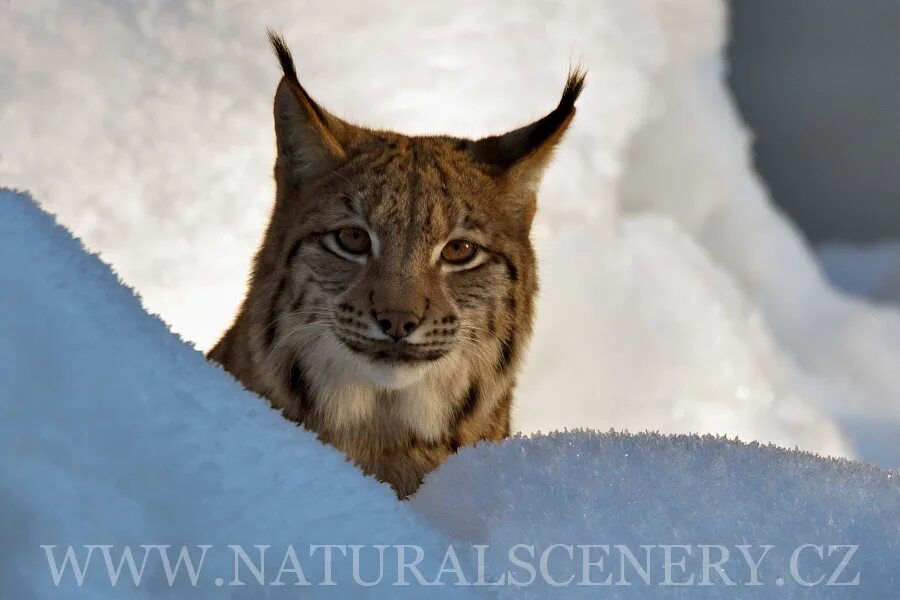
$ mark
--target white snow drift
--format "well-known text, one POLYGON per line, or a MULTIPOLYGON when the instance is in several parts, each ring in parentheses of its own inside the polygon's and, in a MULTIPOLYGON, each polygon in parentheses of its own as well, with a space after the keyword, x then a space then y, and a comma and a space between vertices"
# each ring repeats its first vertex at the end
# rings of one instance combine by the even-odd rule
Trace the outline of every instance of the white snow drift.
MULTIPOLYGON (((140 544, 188 545, 197 554, 197 545, 212 545, 197 586, 205 594, 222 597, 214 578, 233 581, 230 544, 242 545, 257 559, 255 544, 306 549, 309 544, 416 544, 426 549, 428 562, 439 566, 446 543, 399 503, 389 488, 363 476, 336 451, 318 442, 312 434, 293 425, 166 329, 165 324, 143 312, 137 298, 95 257, 90 255, 26 197, 0 189, 0 455, 0 540, 4 598, 109 597, 117 590, 126 595, 182 597, 195 588, 184 574, 170 588, 160 562, 151 560, 142 586, 134 587, 126 568, 119 586, 112 589, 99 552, 80 587, 70 567, 56 588, 42 545, 53 545, 60 564, 68 545, 113 544, 118 552, 131 544, 141 563, 140 544)), ((310 561, 307 553, 301 567, 308 582, 324 582, 324 561, 310 561)), ((281 549, 267 571, 266 583, 274 581, 286 551, 281 549)), ((350 580, 351 563, 335 563, 335 577, 350 580)), ((377 562, 363 561, 363 580, 374 581, 377 562)), ((279 592, 277 585, 254 589, 250 597, 279 592)), ((382 590, 358 588, 355 595, 385 596, 382 590)), ((296 598, 295 575, 282 577, 296 598)), ((389 553, 385 571, 397 572, 389 553)), ((391 594, 403 595, 404 588, 392 588, 391 594)), ((241 589, 229 585, 236 598, 241 589)))
POLYGON ((414 508, 456 540, 491 546, 492 580, 507 576, 500 597, 684 598, 693 600, 707 598, 866 598, 886 600, 895 596, 900 567, 900 475, 859 463, 833 460, 756 445, 743 445, 711 437, 599 434, 581 431, 465 449, 438 469, 412 501, 414 508), (540 569, 525 594, 508 581, 529 582, 531 570, 510 563, 508 549, 520 544, 531 547, 518 549, 517 557, 535 565, 530 557, 547 556, 546 576, 540 569), (843 570, 837 571, 846 552, 838 546, 860 545, 843 570), (643 578, 626 559, 624 546, 647 571, 643 578), (740 547, 759 565, 755 580, 740 547), (723 559, 721 572, 702 567, 723 559), (684 562, 666 572, 666 552, 674 564, 684 562), (585 569, 585 557, 603 564, 585 569))
POLYGON ((612 598, 757 598, 761 597, 846 598, 848 590, 874 600, 894 597, 900 550, 900 474, 857 463, 707 438, 571 433, 468 447, 433 474, 410 504, 397 502, 389 489, 363 476, 310 433, 287 422, 142 310, 135 295, 25 196, 0 190, 0 447, 0 568, 5 596, 18 598, 193 597, 515 597, 595 597, 599 588, 582 583, 627 582, 600 591, 612 598), (106 545, 114 570, 127 544, 141 564, 141 544, 187 546, 197 567, 195 584, 183 569, 170 587, 162 561, 151 559, 137 587, 126 565, 114 587, 100 549, 87 565, 85 545, 106 545), (86 575, 79 585, 70 562, 56 584, 44 548, 51 548, 57 569, 71 544, 86 575), (404 570, 409 586, 396 586, 399 561, 412 562, 427 581, 444 584, 423 589, 412 571, 404 570), (263 586, 243 562, 238 571, 230 545, 240 545, 263 574, 263 586), (308 554, 314 544, 337 546, 329 578, 322 555, 308 554), (593 546, 592 563, 609 547, 605 566, 582 567, 585 546, 593 546), (476 544, 487 544, 480 580, 504 585, 480 585, 476 544), (711 549, 720 570, 703 570, 703 553, 711 549), (622 559, 622 547, 635 554, 646 575, 622 559), (742 546, 759 565, 755 577, 740 554, 742 546), (351 546, 360 545, 358 576, 354 576, 351 546), (381 569, 376 544, 392 545, 381 569), (666 546, 673 564, 685 563, 666 576, 666 546), (303 580, 286 558, 293 547, 303 580), (261 567, 257 545, 265 546, 269 566, 261 567), (379 580, 380 586, 366 589, 353 582, 379 580), (445 562, 451 545, 460 563, 445 562), (200 545, 211 546, 200 564, 200 545), (674 589, 666 581, 694 583, 674 589), (410 548, 402 560, 396 548, 410 548))

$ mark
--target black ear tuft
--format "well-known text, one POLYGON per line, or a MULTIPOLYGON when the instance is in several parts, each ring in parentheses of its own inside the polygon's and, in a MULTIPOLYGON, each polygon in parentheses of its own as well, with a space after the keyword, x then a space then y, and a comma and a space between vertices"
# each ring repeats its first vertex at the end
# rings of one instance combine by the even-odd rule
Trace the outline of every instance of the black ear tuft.
POLYGON ((582 92, 585 86, 587 71, 580 66, 570 68, 567 79, 557 110, 561 109, 567 114, 573 110, 576 101, 582 92))
POLYGON ((283 71, 283 76, 277 87, 273 104, 276 138, 278 146, 278 164, 287 168, 287 173, 293 177, 312 177, 323 169, 328 168, 336 161, 347 159, 345 147, 364 134, 360 128, 354 127, 332 115, 318 105, 299 82, 293 59, 287 45, 282 36, 271 29, 267 29, 268 39, 283 71))
POLYGON ((267 31, 267 36, 271 46, 281 66, 284 76, 289 80, 295 83, 298 83, 297 75, 292 56, 288 47, 282 36, 270 28, 267 31))
POLYGON ((325 113, 305 90, 298 80, 297 74, 291 53, 283 37, 270 28, 267 28, 267 36, 273 50, 281 66, 284 77, 294 89, 296 93, 300 95, 302 99, 315 114, 317 118, 321 120, 324 125, 334 119, 329 117, 325 113))
POLYGON ((529 152, 539 147, 558 131, 561 126, 568 120, 575 110, 576 101, 584 89, 586 78, 586 71, 579 66, 570 69, 567 75, 567 79, 558 105, 553 111, 540 120, 534 123, 528 134, 525 146, 529 152))
POLYGON ((483 138, 470 144, 469 148, 475 160, 501 172, 506 170, 516 163, 541 150, 550 151, 559 140, 575 111, 575 103, 585 86, 586 72, 580 66, 569 70, 561 98, 556 108, 544 117, 528 125, 502 135, 483 138))

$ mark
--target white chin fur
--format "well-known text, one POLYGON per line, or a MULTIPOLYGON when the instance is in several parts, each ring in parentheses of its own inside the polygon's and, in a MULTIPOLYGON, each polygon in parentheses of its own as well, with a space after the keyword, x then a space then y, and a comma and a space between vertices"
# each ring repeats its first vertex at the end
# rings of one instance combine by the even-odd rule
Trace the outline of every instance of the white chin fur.
POLYGON ((423 365, 392 365, 373 363, 362 357, 356 356, 360 363, 360 371, 375 385, 386 389, 399 390, 415 384, 424 378, 427 368, 423 365))
POLYGON ((368 384, 385 389, 396 390, 404 389, 421 381, 426 376, 428 365, 412 365, 375 363, 365 357, 346 348, 335 338, 329 334, 322 339, 318 345, 316 354, 323 360, 326 371, 331 371, 330 375, 353 381, 357 384, 368 384))

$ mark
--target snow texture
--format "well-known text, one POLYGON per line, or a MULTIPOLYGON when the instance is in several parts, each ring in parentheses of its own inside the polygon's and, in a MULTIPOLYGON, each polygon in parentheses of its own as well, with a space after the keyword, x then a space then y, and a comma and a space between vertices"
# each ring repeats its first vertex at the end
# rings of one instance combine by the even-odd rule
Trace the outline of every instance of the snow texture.
MULTIPOLYGON (((400 503, 389 488, 361 475, 340 453, 289 422, 174 335, 157 319, 146 315, 136 298, 97 257, 85 254, 78 243, 26 197, 0 189, 0 412, 0 534, 4 598, 107 597, 113 592, 98 554, 81 588, 70 574, 55 588, 41 544, 57 544, 60 560, 67 545, 102 544, 137 544, 213 545, 196 590, 184 576, 169 588, 159 562, 152 561, 142 587, 134 587, 125 571, 117 593, 181 598, 188 590, 201 597, 259 597, 297 594, 292 575, 285 576, 286 588, 249 586, 250 592, 214 586, 214 574, 232 581, 232 555, 224 545, 241 543, 251 553, 257 543, 280 549, 265 581, 274 580, 288 544, 305 550, 309 544, 415 544, 424 547, 427 559, 439 563, 447 543, 400 503)), ((299 557, 307 581, 323 581, 324 560, 314 561, 299 557)), ((334 581, 351 581, 350 562, 335 562, 334 581)), ((383 598, 386 592, 377 588, 355 588, 353 597, 383 598)), ((362 579, 374 581, 375 560, 363 561, 362 579)), ((391 596, 417 596, 404 588, 390 588, 391 596)), ((345 597, 346 588, 332 589, 331 597, 345 597)), ((327 597, 330 588, 314 588, 311 593, 327 597)), ((385 572, 397 572, 387 554, 385 572)))
POLYGON ((208 347, 229 323, 243 293, 248 265, 271 207, 273 143, 270 104, 278 73, 262 36, 266 25, 281 29, 293 48, 305 86, 329 109, 352 120, 413 133, 438 132, 479 135, 505 130, 541 115, 556 103, 568 62, 580 62, 591 71, 574 125, 543 185, 535 239, 540 251, 542 287, 534 343, 518 389, 514 425, 524 432, 580 427, 724 434, 900 466, 900 313, 844 297, 827 286, 799 235, 770 204, 749 163, 748 139, 721 81, 726 12, 719 0, 580 0, 562 3, 469 0, 410 3, 389 0, 344 2, 182 3, 38 0, 8 3, 0 20, 0 183, 27 189, 140 292, 148 308, 198 347, 208 347))
MULTIPOLYGON (((433 473, 410 503, 399 503, 390 491, 349 466, 338 453, 287 421, 143 311, 136 297, 25 195, 0 190, 0 437, 0 541, 4 595, 11 598, 200 597, 462 597, 595 597, 599 592, 610 598, 895 598, 900 568, 900 473, 853 462, 712 438, 573 432, 466 448, 433 473), (220 553, 225 544, 305 548, 310 544, 365 544, 415 544, 424 550, 423 573, 436 575, 451 542, 471 585, 476 579, 474 544, 487 544, 484 582, 511 575, 525 583, 529 574, 509 562, 508 550, 517 544, 532 545, 537 556, 553 544, 626 546, 643 565, 642 545, 650 545, 649 586, 631 569, 624 576, 630 587, 578 587, 584 570, 558 549, 548 557, 546 576, 527 586, 452 586, 457 576, 443 577, 444 587, 394 587, 396 567, 388 553, 384 588, 354 587, 348 560, 334 562, 335 587, 216 586, 211 576, 232 574, 231 555, 220 553), (133 588, 126 574, 113 590, 102 569, 89 570, 82 588, 70 576, 55 588, 40 544, 88 544, 213 544, 197 586, 167 586, 161 568, 152 561, 143 585, 133 588), (807 550, 797 562, 797 574, 806 582, 834 574, 848 544, 859 548, 837 581, 847 583, 860 576, 857 587, 801 586, 791 572, 791 554, 804 544, 842 547, 823 561, 807 550), (709 587, 701 586, 700 544, 724 546, 732 555, 723 568, 733 587, 712 570, 709 587), (695 586, 667 587, 662 546, 690 545, 693 553, 669 580, 675 582, 694 577, 695 586), (754 561, 771 544, 754 585, 736 547, 749 544, 754 561), (563 589, 552 588, 547 581, 566 581, 575 572, 579 578, 563 589)), ((618 562, 588 572, 588 581, 619 580, 618 562)), ((300 558, 307 581, 323 581, 322 564, 300 558)), ((362 562, 363 580, 375 579, 375 561, 362 562)))
MULTIPOLYGON (((603 434, 580 431, 464 449, 428 477, 421 491, 410 501, 417 510, 459 542, 491 545, 491 581, 510 572, 519 583, 529 581, 529 572, 510 563, 507 550, 517 544, 533 545, 537 557, 553 544, 574 546, 572 561, 563 547, 550 552, 547 570, 554 581, 563 582, 575 577, 569 586, 557 589, 541 576, 528 587, 503 586, 499 597, 520 598, 602 597, 607 598, 761 598, 860 598, 886 600, 896 597, 900 576, 900 474, 851 461, 830 459, 753 444, 746 445, 716 437, 603 434), (833 583, 850 582, 859 574, 859 586, 825 585, 845 553, 839 550, 823 561, 809 549, 798 552, 793 573, 790 558, 804 543, 823 546, 860 545, 848 568, 833 583), (585 574, 578 545, 609 545, 604 566, 588 572, 588 583, 629 581, 632 586, 578 587, 585 574), (723 568, 733 587, 712 571, 703 587, 702 544, 725 546, 730 555, 723 568), (651 567, 649 588, 627 562, 623 577, 614 544, 625 546, 651 567), (673 568, 670 582, 694 581, 689 587, 665 586, 664 546, 690 545, 690 556, 671 550, 675 562, 685 557, 684 570, 673 568), (749 544, 754 562, 762 557, 764 546, 772 546, 758 568, 758 587, 746 585, 752 578, 738 546, 749 544), (801 585, 824 576, 820 586, 801 585), (641 549, 652 545, 649 562, 641 549)), ((709 549, 711 563, 721 557, 718 550, 709 549)), ((596 548, 590 559, 596 561, 603 553, 596 548)), ((534 564, 524 550, 518 556, 534 564)))

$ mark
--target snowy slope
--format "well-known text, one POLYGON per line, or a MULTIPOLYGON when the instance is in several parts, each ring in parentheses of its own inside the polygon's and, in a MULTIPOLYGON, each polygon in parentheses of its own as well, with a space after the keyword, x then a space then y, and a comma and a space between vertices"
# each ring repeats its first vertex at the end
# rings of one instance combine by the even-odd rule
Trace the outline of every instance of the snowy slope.
MULTIPOLYGON (((162 322, 145 314, 136 297, 96 257, 85 254, 78 243, 24 196, 0 190, 0 447, 0 543, 4 598, 107 597, 112 593, 99 556, 80 589, 70 573, 56 589, 41 544, 56 544, 61 557, 66 545, 133 544, 212 545, 196 594, 205 597, 241 597, 237 587, 217 588, 213 580, 220 575, 231 581, 231 555, 224 544, 241 544, 254 553, 253 544, 268 544, 275 548, 296 545, 298 554, 310 544, 417 544, 426 549, 428 561, 440 561, 445 543, 395 499, 394 493, 347 464, 342 455, 290 423, 167 330, 162 322)), ((159 564, 151 561, 156 570, 136 589, 125 574, 118 590, 125 595, 177 597, 190 588, 187 577, 175 580, 183 587, 167 587, 159 564)), ((301 565, 307 581, 323 581, 323 562, 307 560, 301 565)), ((350 563, 335 562, 334 580, 349 582, 350 563)), ((357 588, 353 596, 383 597, 383 590, 357 588)), ((271 583, 284 554, 281 550, 266 577, 271 583)), ((264 593, 276 595, 280 588, 267 586, 264 593)), ((385 570, 397 569, 387 556, 385 570)), ((329 587, 313 591, 328 597, 329 587)), ((264 596, 257 586, 250 597, 264 596)), ((347 598, 339 588, 330 595, 347 598)), ((376 578, 363 570, 365 581, 376 578)))
POLYGON ((544 184, 535 238, 540 250, 542 286, 534 344, 518 392, 514 423, 524 431, 580 427, 720 433, 900 466, 900 317, 896 311, 849 301, 826 286, 801 238, 770 205, 749 164, 747 139, 721 82, 726 13, 719 0, 580 0, 565 3, 444 1, 411 4, 390 0, 341 2, 179 3, 37 0, 7 5, 0 23, 0 183, 32 190, 39 201, 111 263, 173 329, 205 348, 227 324, 242 295, 248 262, 258 240, 271 200, 271 96, 278 73, 262 39, 265 26, 281 28, 295 51, 305 84, 324 105, 350 119, 409 132, 491 133, 525 122, 554 105, 568 62, 580 60, 591 72, 574 126, 544 184))
MULTIPOLYGON (((573 597, 646 598, 810 599, 817 598, 884 600, 896 599, 900 576, 900 472, 881 470, 861 463, 833 460, 756 445, 745 445, 713 437, 603 434, 572 432, 531 439, 513 439, 504 444, 465 449, 430 476, 419 494, 412 499, 413 506, 458 542, 491 545, 492 581, 509 572, 519 582, 529 581, 529 571, 511 563, 506 549, 518 544, 533 545, 533 556, 541 557, 552 544, 573 547, 550 550, 545 578, 539 570, 534 584, 526 587, 502 586, 501 598, 569 598, 573 597), (649 565, 649 587, 627 561, 623 575, 617 546, 627 547, 643 566, 649 565), (722 576, 711 569, 704 587, 703 545, 726 547, 708 549, 708 565, 727 555, 722 576), (604 557, 604 565, 588 571, 581 566, 585 552, 577 546, 607 545, 606 552, 595 547, 588 556, 592 562, 604 557), (666 586, 664 546, 689 546, 689 550, 670 548, 672 564, 685 560, 683 568, 673 567, 666 586), (859 545, 843 572, 832 579, 846 553, 842 545, 859 545), (758 567, 756 586, 740 548, 743 544, 758 567), (816 549, 797 550, 805 545, 824 546, 821 560, 816 549), (613 586, 583 586, 578 583, 601 583, 609 577, 613 586), (550 580, 563 583, 573 577, 571 585, 556 589, 550 580), (692 581, 693 585, 678 587, 674 583, 692 581), (642 546, 651 546, 648 558, 642 546)), ((529 550, 520 550, 518 557, 534 566, 529 550)))
MULTIPOLYGON (((709 438, 573 433, 468 447, 433 474, 409 504, 398 503, 388 489, 363 476, 307 432, 288 423, 142 310, 136 297, 24 195, 0 190, 0 447, 0 541, 4 596, 21 598, 80 597, 393 597, 597 597, 597 587, 549 588, 581 568, 581 558, 567 561, 565 547, 548 555, 545 579, 538 560, 517 554, 541 575, 532 585, 477 586, 476 544, 485 544, 484 582, 509 572, 522 584, 529 574, 510 562, 508 552, 517 544, 532 546, 537 557, 553 544, 624 546, 641 557, 642 545, 651 545, 649 585, 630 569, 624 577, 631 585, 600 589, 611 598, 893 598, 900 566, 900 474, 861 464, 709 438), (245 587, 231 586, 232 560, 225 544, 264 544, 272 547, 266 581, 271 584, 286 546, 297 547, 305 581, 324 581, 323 565, 302 554, 310 544, 367 544, 370 560, 361 562, 363 581, 376 579, 373 544, 412 544, 423 549, 422 571, 430 581, 439 572, 451 542, 462 566, 441 578, 442 588, 396 587, 394 553, 385 555, 385 589, 351 586, 353 565, 347 560, 333 561, 334 587, 291 587, 256 585, 244 568, 245 587), (195 588, 184 576, 169 588, 162 568, 151 562, 143 584, 135 589, 125 575, 113 590, 98 557, 81 587, 70 574, 55 588, 41 545, 136 544, 212 545, 195 588), (860 580, 854 587, 799 586, 789 558, 803 544, 859 547, 837 582, 860 580), (752 559, 759 560, 765 545, 773 546, 758 570, 759 586, 728 587, 713 571, 711 587, 700 587, 700 544, 729 547, 732 558, 723 569, 732 582, 752 581, 737 546, 749 545, 752 559), (691 545, 693 554, 671 579, 681 582, 693 574, 698 585, 682 588, 666 587, 662 546, 691 545), (223 575, 226 587, 216 586, 214 577, 223 575)), ((820 561, 807 550, 797 562, 796 577, 808 582, 835 572, 845 551, 820 561)), ((610 558, 604 570, 593 567, 587 580, 601 582, 619 566, 610 558)))

